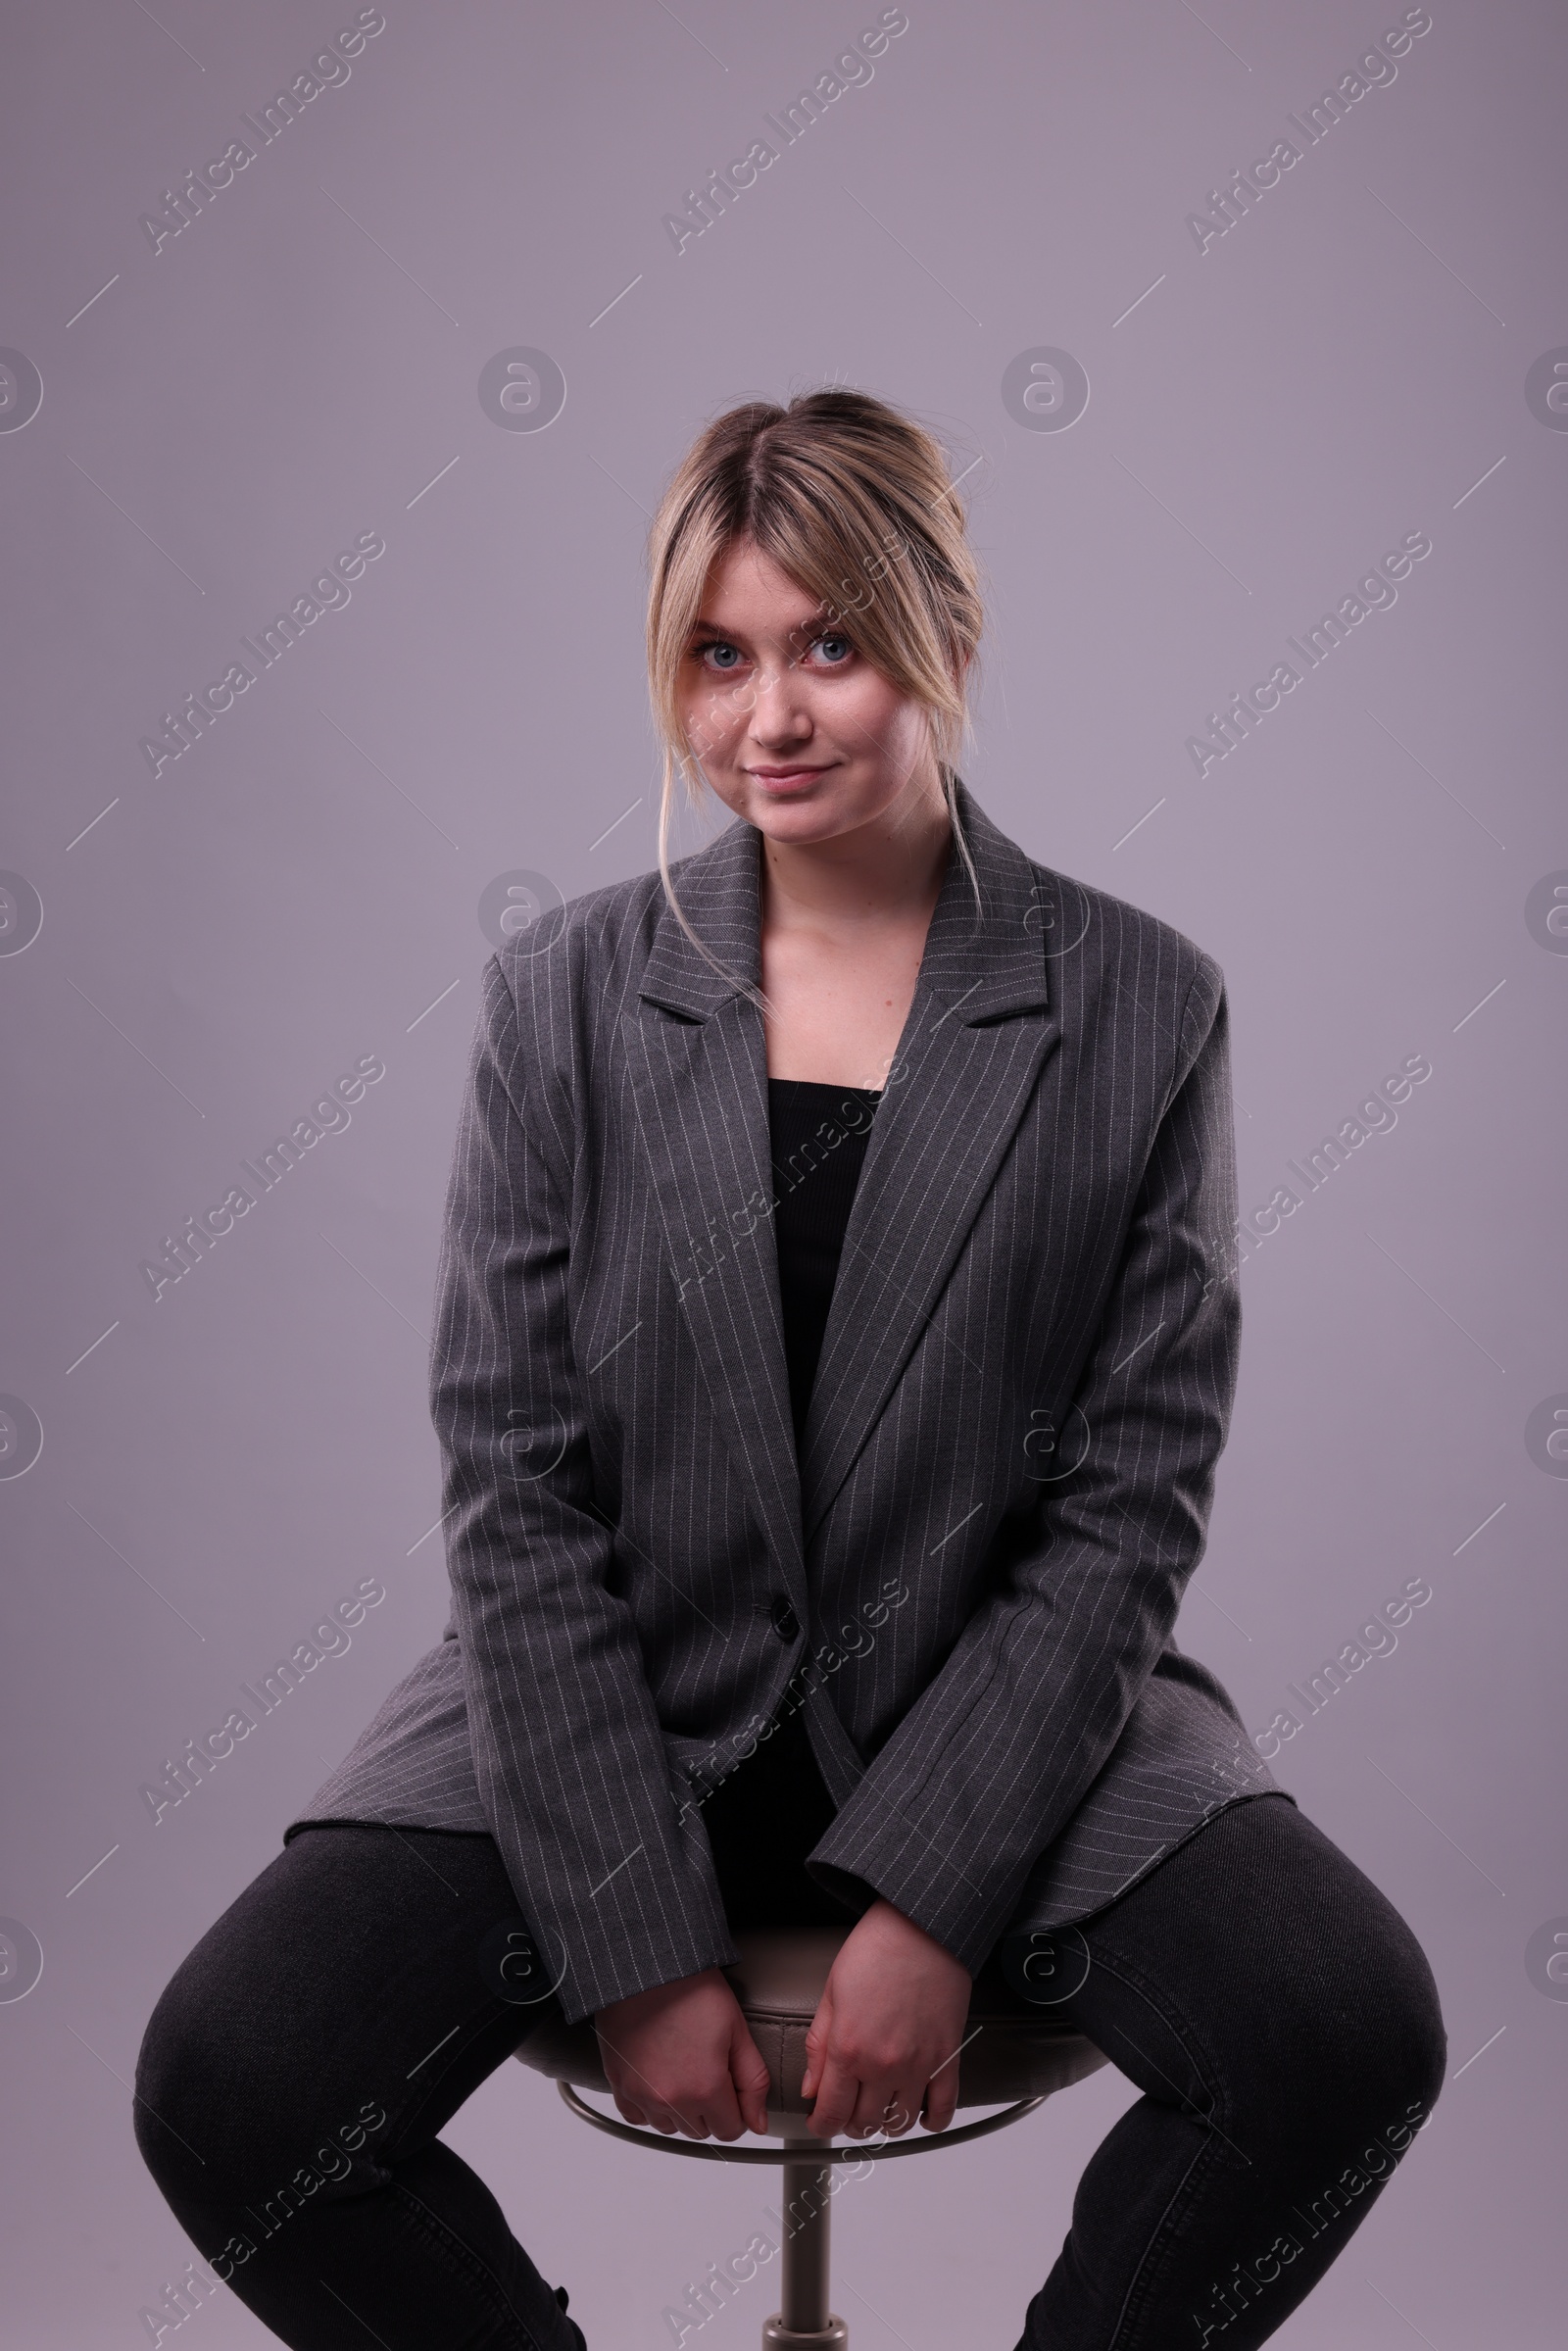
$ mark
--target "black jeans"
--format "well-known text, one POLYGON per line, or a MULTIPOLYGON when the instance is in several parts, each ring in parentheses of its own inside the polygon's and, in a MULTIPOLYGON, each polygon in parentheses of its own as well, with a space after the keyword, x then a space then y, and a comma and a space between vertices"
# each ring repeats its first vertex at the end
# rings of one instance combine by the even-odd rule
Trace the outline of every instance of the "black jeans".
MULTIPOLYGON (((510 2001, 497 1957, 523 1922, 495 1846, 483 1836, 334 1825, 302 1830, 218 1921, 172 1976, 149 2022, 137 2069, 135 2126, 144 2157, 193 2243, 280 2340, 307 2351, 379 2339, 388 2351, 577 2351, 585 2340, 510 2229, 490 2190, 436 2135, 479 2082, 508 2058, 539 2013, 510 2001)), ((1225 1808, 1097 1918, 1055 1935, 1040 1986, 1143 2091, 1092 2157, 1076 2192, 1070 2234, 1026 2316, 1019 2351, 1171 2351, 1178 2343, 1247 2351, 1273 2333, 1343 2248, 1438 2096, 1447 2049, 1433 1977, 1412 1933, 1369 1880, 1285 1797, 1268 1793, 1225 1808)), ((1027 2135, 1009 2141, 1014 2161, 1027 2162, 1027 2135)))

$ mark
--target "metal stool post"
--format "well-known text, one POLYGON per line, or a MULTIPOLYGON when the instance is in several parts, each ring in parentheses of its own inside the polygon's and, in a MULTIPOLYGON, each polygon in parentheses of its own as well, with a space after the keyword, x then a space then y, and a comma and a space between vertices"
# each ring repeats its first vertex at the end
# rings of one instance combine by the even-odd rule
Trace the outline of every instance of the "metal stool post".
MULTIPOLYGON (((782 2204, 781 2309, 763 2326, 763 2351, 807 2351, 807 2347, 822 2347, 822 2351, 846 2351, 849 2333, 844 2322, 830 2314, 830 2165, 814 2154, 807 2159, 787 2155, 782 2167, 782 2204)), ((806 2127, 805 2118, 777 2117, 787 2147, 804 2142, 817 2149, 823 2144, 806 2127)))
POLYGON ((925 2136, 838 2145, 818 2140, 804 2116, 768 2110, 769 2133, 784 2142, 778 2150, 697 2142, 627 2125, 589 2105, 567 2080, 557 2078, 559 2095, 573 2114, 612 2137, 687 2159, 783 2167, 781 2310, 765 2323, 762 2333, 763 2351, 847 2351, 848 2327, 829 2313, 829 2198, 827 2180, 831 2166, 916 2157, 956 2144, 970 2142, 1013 2124, 1045 2104, 1045 2093, 1029 2096, 976 2122, 925 2136), (808 2156, 789 2152, 804 2141, 813 2150, 808 2156))

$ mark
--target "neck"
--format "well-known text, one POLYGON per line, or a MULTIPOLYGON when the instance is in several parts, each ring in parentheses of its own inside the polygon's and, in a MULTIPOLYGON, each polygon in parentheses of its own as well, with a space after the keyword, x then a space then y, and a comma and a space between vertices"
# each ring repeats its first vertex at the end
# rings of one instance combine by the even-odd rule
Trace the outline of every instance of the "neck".
POLYGON ((952 828, 941 784, 934 776, 923 790, 910 787, 877 817, 852 830, 817 843, 780 843, 762 836, 762 920, 768 928, 839 928, 930 915, 940 894, 952 845, 952 828))

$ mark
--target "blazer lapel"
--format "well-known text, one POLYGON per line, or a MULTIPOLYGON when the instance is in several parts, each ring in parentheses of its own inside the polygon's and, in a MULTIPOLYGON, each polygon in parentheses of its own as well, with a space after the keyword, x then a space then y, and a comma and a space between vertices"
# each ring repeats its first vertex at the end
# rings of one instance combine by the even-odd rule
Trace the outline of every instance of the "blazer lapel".
MULTIPOLYGON (((756 1503, 760 1529, 804 1623, 808 1607, 800 1526, 800 1491, 770 1205, 773 1197, 764 1029, 758 1008, 702 958, 664 903, 639 988, 642 1004, 625 1024, 632 1088, 681 1309, 688 1319, 716 1415, 756 1503)), ((675 889, 692 927, 718 960, 756 985, 760 975, 760 833, 740 821, 675 870, 675 889)))
MULTIPOLYGON (((981 888, 983 915, 961 857, 951 857, 928 933, 909 1014, 873 1124, 846 1236, 800 1456, 796 1458, 774 1242, 765 1038, 760 1013, 692 945, 665 903, 625 1031, 631 1079, 648 1163, 677 1287, 718 1418, 757 1502, 761 1532, 804 1623, 808 1616, 804 1552, 887 1401, 975 1218, 1060 1027, 1050 1011, 1044 915, 1029 857, 986 817, 960 779, 956 799, 981 888)), ((757 828, 739 821, 676 870, 676 890, 692 927, 720 962, 756 985, 760 977, 760 846, 757 828)))
POLYGON ((872 1128, 850 1217, 805 1431, 800 1463, 803 1540, 808 1545, 875 1424, 939 1297, 1061 1028, 1049 1004, 1045 908, 1028 857, 984 815, 960 779, 956 797, 979 882, 984 914, 977 913, 969 873, 955 849, 931 922, 910 1011, 872 1128))

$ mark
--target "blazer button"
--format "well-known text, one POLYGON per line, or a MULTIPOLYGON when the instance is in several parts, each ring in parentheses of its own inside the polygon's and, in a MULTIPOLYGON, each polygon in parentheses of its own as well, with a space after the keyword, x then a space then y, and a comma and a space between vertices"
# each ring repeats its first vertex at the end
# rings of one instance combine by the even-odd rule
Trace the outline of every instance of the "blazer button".
POLYGON ((801 1629, 799 1619, 787 1596, 781 1594, 774 1598, 770 1612, 771 1622, 781 1640, 792 1641, 798 1637, 801 1629))

